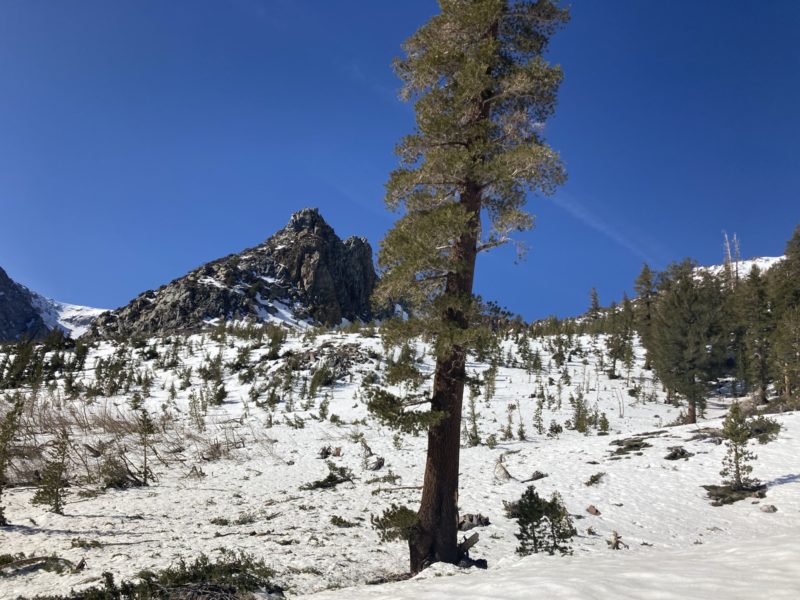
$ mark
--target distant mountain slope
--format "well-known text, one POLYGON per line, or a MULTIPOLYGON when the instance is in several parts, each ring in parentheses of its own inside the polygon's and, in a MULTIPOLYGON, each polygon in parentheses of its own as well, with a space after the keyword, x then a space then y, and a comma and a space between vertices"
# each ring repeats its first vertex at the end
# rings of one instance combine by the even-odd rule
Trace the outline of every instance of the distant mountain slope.
POLYGON ((108 310, 65 303, 44 297, 37 293, 31 291, 32 303, 49 329, 60 329, 72 338, 80 337, 89 329, 93 321, 108 310))
POLYGON ((325 221, 317 209, 304 209, 292 215, 288 225, 260 245, 206 264, 154 291, 145 291, 127 305, 98 318, 92 328, 92 335, 103 337, 161 334, 197 330, 215 319, 238 319, 249 318, 261 321, 275 321, 295 325, 312 324, 336 325, 345 320, 369 320, 372 316, 369 300, 377 278, 372 261, 372 250, 366 239, 354 237, 342 241, 325 221))
POLYGON ((4 270, 0 267, 0 342, 13 342, 25 337, 33 339, 41 339, 47 336, 50 330, 34 305, 32 295, 29 290, 11 279, 4 270))
MULTIPOLYGON (((777 257, 757 257, 732 263, 731 267, 735 273, 738 272, 739 277, 744 278, 748 276, 754 267, 758 267, 762 273, 767 271, 780 262, 786 257, 779 256, 777 257)), ((708 266, 700 267, 700 270, 705 271, 715 276, 722 274, 725 270, 725 264, 720 264, 708 266)))
POLYGON ((0 268, 0 342, 14 342, 24 338, 39 340, 45 338, 51 331, 59 329, 67 335, 74 338, 83 334, 95 319, 106 310, 64 303, 47 298, 12 280, 2 268, 0 268))

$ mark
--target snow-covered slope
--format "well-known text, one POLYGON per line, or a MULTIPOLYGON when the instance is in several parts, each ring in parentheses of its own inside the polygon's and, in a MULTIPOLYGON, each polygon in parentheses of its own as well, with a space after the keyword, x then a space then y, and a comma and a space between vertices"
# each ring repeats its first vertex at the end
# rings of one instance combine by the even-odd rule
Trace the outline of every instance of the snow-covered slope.
POLYGON ((70 337, 75 338, 79 337, 85 333, 97 317, 108 310, 70 304, 47 298, 41 295, 31 291, 32 303, 39 313, 47 326, 50 330, 60 329, 70 337))
MULTIPOLYGON (((776 257, 757 257, 732 263, 731 267, 736 274, 738 272, 739 278, 744 278, 748 276, 754 267, 758 267, 762 274, 770 269, 784 259, 784 256, 776 257)), ((705 271, 715 276, 721 275, 725 270, 725 264, 715 265, 700 267, 700 270, 705 271)))
POLYGON ((412 581, 301 596, 303 600, 391 600, 418 600, 422 598, 441 600, 529 600, 534 597, 552 600, 610 599, 619 600, 751 600, 755 598, 768 598, 772 600, 796 600, 800 595, 800 540, 794 532, 763 539, 749 540, 745 543, 714 543, 695 545, 680 549, 654 550, 638 553, 588 553, 566 558, 541 555, 523 559, 513 565, 488 571, 442 577, 442 568, 412 581))
MULTIPOLYGON (((99 342, 70 384, 92 390, 70 400, 63 385, 38 393, 30 431, 42 431, 40 420, 57 410, 75 420, 74 446, 125 452, 132 469, 141 464, 136 435, 127 434, 136 393, 158 423, 158 456, 149 463, 157 479, 147 487, 97 492, 97 483, 77 483, 71 490, 63 517, 31 505, 32 487, 12 487, 4 492, 5 513, 14 526, 0 531, 1 552, 57 556, 87 563, 83 573, 28 572, 0 580, 0 598, 60 592, 98 582, 104 570, 126 578, 204 553, 214 558, 222 547, 244 550, 269 562, 290 597, 324 591, 320 598, 531 598, 718 598, 751 598, 758 591, 767 598, 788 598, 800 591, 797 555, 800 532, 800 414, 779 415, 783 428, 776 442, 755 446, 754 475, 769 485, 766 499, 712 508, 701 485, 719 483, 724 447, 697 433, 719 425, 730 399, 710 396, 706 420, 695 426, 668 426, 678 415, 643 364, 641 347, 630 374, 609 380, 602 336, 581 336, 564 368, 556 367, 549 338, 532 342, 542 359, 543 371, 530 377, 519 365, 517 344, 506 339, 494 397, 476 399, 477 427, 482 445, 461 448, 460 512, 481 513, 490 519, 471 555, 488 559, 489 571, 467 572, 448 566, 434 566, 413 581, 387 586, 363 586, 367 582, 402 574, 408 568, 405 543, 380 544, 369 519, 393 503, 415 506, 419 500, 426 440, 423 436, 396 437, 367 413, 362 381, 382 375, 386 363, 380 338, 368 334, 290 332, 276 357, 263 338, 203 335, 150 340, 143 348, 99 342), (578 530, 573 557, 517 557, 517 522, 506 515, 502 502, 518 499, 536 470, 548 474, 534 484, 541 495, 560 492, 578 530), (590 410, 608 415, 610 436, 566 430, 554 437, 538 432, 534 421, 539 390, 548 396, 542 407, 544 425, 569 421, 575 412, 570 398, 582 393, 590 410), (330 462, 353 471, 353 481, 328 489, 303 489, 329 472, 319 450, 331 448, 330 462), (302 393, 323 364, 339 372, 337 382, 309 398, 302 393), (219 406, 210 402, 206 371, 217 360, 227 396, 219 406), (114 363, 130 371, 129 390, 108 388, 114 363), (639 451, 620 455, 616 443, 637 433, 647 443, 639 451), (614 553, 605 542, 616 530, 630 547, 614 553), (672 447, 682 446, 693 456, 675 461, 664 458, 672 447), (606 473, 595 486, 585 483, 597 473, 606 473), (270 399, 270 386, 277 384, 280 398, 270 399), (765 504, 776 505, 777 513, 762 512, 765 504), (586 512, 590 503, 600 510, 599 516, 586 512), (503 435, 510 417, 512 438, 503 435), (378 456, 386 463, 373 471, 378 456), (493 434, 498 445, 485 444, 493 434)), ((103 459, 88 455, 73 465, 76 479, 103 459)), ((483 373, 487 365, 472 360, 471 374, 483 373)), ((46 434, 35 433, 38 446, 46 446, 46 434)))

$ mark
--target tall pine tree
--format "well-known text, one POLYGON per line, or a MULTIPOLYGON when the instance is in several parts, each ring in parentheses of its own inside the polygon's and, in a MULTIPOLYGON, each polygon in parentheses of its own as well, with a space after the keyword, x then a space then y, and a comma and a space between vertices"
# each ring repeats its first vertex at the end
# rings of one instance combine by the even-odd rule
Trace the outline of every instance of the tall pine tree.
MULTIPOLYGON (((553 113, 562 72, 543 58, 550 38, 568 19, 568 10, 560 8, 555 0, 439 0, 441 11, 404 43, 405 57, 395 62, 396 71, 403 82, 402 98, 415 101, 416 130, 397 145, 402 165, 390 175, 385 201, 389 208, 403 213, 381 244, 378 261, 383 273, 375 300, 388 303, 401 298, 412 307, 414 318, 399 326, 398 336, 423 335, 432 341, 436 364, 429 414, 436 416, 428 425, 428 450, 421 503, 409 541, 411 572, 415 573, 436 560, 455 564, 460 559, 457 541, 459 452, 466 355, 476 341, 478 304, 472 292, 477 254, 509 242, 513 233, 532 228, 532 217, 524 210, 528 192, 551 193, 566 177, 559 157, 543 140, 543 124, 553 113)), ((391 408, 392 402, 383 397, 382 409, 391 408)), ((404 407, 395 405, 398 416, 404 407)))
POLYGON ((657 303, 653 321, 649 351, 656 371, 663 383, 669 390, 686 398, 688 406, 687 419, 688 423, 695 423, 698 409, 703 409, 709 381, 716 375, 724 360, 724 335, 722 335, 720 319, 721 293, 719 281, 707 274, 698 274, 692 261, 687 260, 681 263, 672 265, 662 277, 662 291, 657 303))
MULTIPOLYGON (((650 337, 652 334, 652 324, 654 316, 654 308, 657 297, 657 289, 655 281, 655 275, 648 265, 645 263, 635 282, 634 288, 637 295, 637 301, 635 314, 637 328, 643 344, 646 348, 650 345, 650 337)), ((644 369, 651 370, 651 360, 650 353, 648 350, 646 353, 644 369)))

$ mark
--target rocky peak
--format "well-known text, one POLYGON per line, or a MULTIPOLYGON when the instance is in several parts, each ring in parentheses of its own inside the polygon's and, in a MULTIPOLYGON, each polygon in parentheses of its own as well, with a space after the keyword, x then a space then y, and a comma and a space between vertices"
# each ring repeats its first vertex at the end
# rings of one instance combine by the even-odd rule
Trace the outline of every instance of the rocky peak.
POLYGON ((157 290, 143 293, 128 305, 100 318, 95 324, 94 333, 100 335, 148 335, 201 329, 209 320, 250 318, 263 321, 281 321, 287 323, 310 322, 334 326, 344 320, 371 320, 370 297, 377 279, 372 261, 372 250, 366 239, 353 237, 343 242, 315 208, 306 208, 292 215, 287 225, 260 245, 209 263, 157 290))
POLYGON ((295 233, 307 232, 325 237, 335 237, 335 233, 321 215, 318 208, 304 208, 292 215, 287 225, 280 231, 272 237, 279 237, 283 234, 288 235, 295 233))
POLYGON ((31 293, 23 286, 13 281, 1 267, 0 269, 0 342, 14 342, 23 338, 38 339, 43 339, 50 331, 34 305, 31 293))

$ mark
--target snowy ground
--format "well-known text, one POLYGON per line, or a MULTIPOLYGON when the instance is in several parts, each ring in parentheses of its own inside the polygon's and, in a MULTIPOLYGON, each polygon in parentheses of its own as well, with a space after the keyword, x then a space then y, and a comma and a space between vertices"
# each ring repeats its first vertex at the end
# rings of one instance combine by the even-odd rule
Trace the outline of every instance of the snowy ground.
MULTIPOLYGON (((159 447, 163 462, 151 462, 159 480, 151 486, 82 497, 73 488, 63 517, 30 504, 33 488, 12 488, 3 495, 7 516, 15 525, 0 531, 0 553, 53 554, 77 562, 84 557, 88 568, 79 574, 37 572, 0 579, 0 598, 59 592, 97 582, 103 570, 129 579, 142 569, 157 569, 203 552, 214 557, 222 547, 245 550, 271 563, 290 596, 323 592, 313 598, 529 598, 534 592, 544 598, 679 598, 800 597, 800 413, 779 416, 783 428, 777 441, 755 448, 754 475, 770 485, 766 500, 712 508, 701 485, 719 483, 724 446, 691 438, 701 426, 718 426, 727 401, 711 397, 706 422, 693 426, 667 427, 678 415, 641 370, 641 351, 630 378, 609 380, 598 365, 602 340, 580 339, 585 352, 568 363, 570 383, 562 386, 561 409, 557 408, 559 370, 552 363, 546 345, 536 341, 545 368, 540 380, 554 400, 544 411, 545 427, 553 420, 562 424, 573 415, 568 395, 583 389, 588 405, 608 414, 610 436, 566 431, 555 439, 537 433, 532 422, 539 385, 520 368, 500 367, 495 398, 477 400, 480 437, 497 434, 498 446, 462 447, 460 508, 462 513, 481 513, 491 519, 472 555, 488 559, 490 571, 466 573, 436 565, 416 579, 398 584, 364 587, 366 582, 406 571, 407 551, 403 543, 381 544, 368 519, 392 503, 416 505, 418 497, 421 484, 425 438, 405 437, 398 441, 367 414, 359 384, 363 376, 382 369, 371 355, 382 354, 381 340, 347 333, 310 338, 291 336, 280 352, 313 353, 316 361, 332 348, 348 347, 361 349, 351 374, 332 388, 323 388, 313 403, 282 402, 271 412, 248 400, 251 386, 270 381, 284 362, 266 360, 266 348, 252 350, 249 364, 260 366, 259 379, 246 385, 226 370, 227 399, 221 407, 209 407, 202 432, 189 416, 189 395, 202 387, 197 369, 221 349, 228 363, 247 342, 230 336, 222 345, 206 336, 193 336, 193 349, 179 351, 178 365, 162 369, 132 353, 131 364, 155 378, 146 404, 154 415, 172 414, 173 420, 159 447), (534 483, 542 495, 559 490, 578 528, 573 557, 517 557, 516 523, 504 516, 503 501, 517 500, 528 484, 522 482, 538 469, 549 476, 534 483), (321 446, 341 447, 342 456, 330 460, 353 471, 356 480, 329 490, 300 490, 301 486, 327 475, 326 462, 316 457, 321 446), (615 458, 611 442, 641 432, 652 433, 641 453, 615 458), (185 366, 193 366, 192 385, 170 400, 168 390, 185 366), (359 434, 386 465, 377 472, 367 470, 359 434), (521 414, 526 440, 501 440, 510 405, 515 437, 521 414), (668 448, 680 445, 696 455, 686 460, 665 461, 668 448), (612 531, 618 531, 630 549, 613 552, 605 544, 612 531), (319 420, 320 401, 331 393, 329 411, 342 421, 319 420), (214 442, 226 450, 221 458, 207 461, 214 442), (355 524, 343 529, 330 523, 333 515, 355 524), (633 384, 641 385, 643 401, 627 395, 633 384), (73 540, 100 542, 97 548, 74 547, 73 540), (591 475, 606 472, 599 485, 584 485, 591 475), (393 483, 373 481, 391 472, 401 478, 393 483), (496 463, 501 458, 512 479, 503 479, 496 463), (764 503, 777 506, 777 513, 761 512, 764 503), (598 517, 586 512, 591 503, 601 511, 598 517)), ((97 398, 87 410, 99 414, 125 415, 132 391, 126 395, 97 398)), ((90 354, 84 379, 91 383, 95 357, 111 355, 116 349, 106 342, 90 354)), ((43 401, 81 413, 82 401, 63 401, 60 388, 43 401)), ((156 346, 161 357, 169 353, 169 344, 156 346)), ((134 441, 126 439, 128 452, 135 458, 134 441)), ((298 391, 303 373, 297 371, 294 386, 298 391)), ((503 353, 516 349, 507 341, 503 353)))

